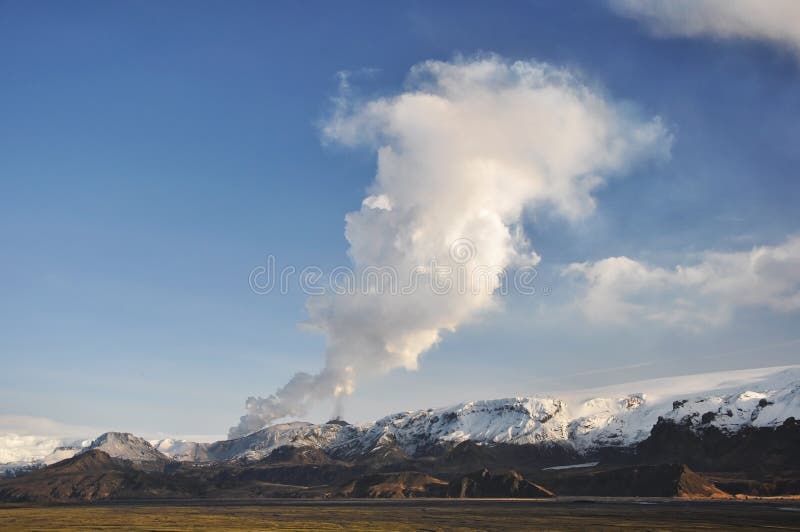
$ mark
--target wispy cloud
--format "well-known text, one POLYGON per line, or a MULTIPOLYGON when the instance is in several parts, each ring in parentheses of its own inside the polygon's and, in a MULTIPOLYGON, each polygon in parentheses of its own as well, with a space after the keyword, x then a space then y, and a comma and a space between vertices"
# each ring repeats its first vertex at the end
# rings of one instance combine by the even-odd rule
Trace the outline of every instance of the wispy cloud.
POLYGON ((704 36, 721 39, 748 39, 766 41, 789 49, 800 57, 800 2, 791 0, 609 0, 610 6, 620 14, 641 21, 655 36, 699 37, 704 36))

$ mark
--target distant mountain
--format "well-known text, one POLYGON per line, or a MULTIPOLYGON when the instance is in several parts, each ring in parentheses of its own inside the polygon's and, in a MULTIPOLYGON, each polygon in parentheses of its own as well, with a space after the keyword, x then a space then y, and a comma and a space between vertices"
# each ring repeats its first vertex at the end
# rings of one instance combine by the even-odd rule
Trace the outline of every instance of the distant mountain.
POLYGON ((189 497, 201 494, 203 490, 198 483, 187 479, 170 477, 160 472, 144 471, 135 467, 131 461, 114 458, 99 449, 90 449, 75 456, 12 480, 0 481, 0 500, 11 501, 44 502, 77 502, 132 498, 189 497))
POLYGON ((726 434, 734 434, 745 428, 776 428, 789 418, 800 419, 800 368, 779 371, 757 382, 734 386, 724 392, 692 395, 662 396, 652 401, 646 392, 614 397, 595 398, 572 404, 557 398, 538 396, 466 402, 451 407, 398 413, 364 425, 351 425, 337 421, 320 424, 297 422, 274 425, 238 439, 207 443, 164 440, 156 442, 155 449, 178 461, 207 462, 231 460, 260 460, 281 446, 318 448, 333 456, 345 459, 385 453, 400 453, 410 457, 423 456, 466 441, 484 445, 510 444, 517 445, 557 444, 582 455, 591 454, 607 448, 632 447, 649 437, 652 429, 660 420, 688 425, 694 431, 714 428, 726 434))
MULTIPOLYGON (((543 498, 559 496, 728 498, 733 495, 800 495, 800 425, 789 419, 777 427, 750 427, 728 435, 714 427, 695 429, 690 424, 661 420, 647 439, 632 447, 601 448, 592 456, 593 462, 584 462, 585 456, 560 444, 478 444, 467 440, 454 446, 436 448, 432 454, 410 457, 393 446, 382 447, 379 452, 348 458, 336 458, 316 446, 281 446, 260 460, 239 459, 197 463, 154 458, 145 462, 116 458, 97 448, 84 451, 67 460, 0 482, 0 501, 71 502, 157 498, 191 498, 226 499, 372 497, 387 498, 428 497, 502 497, 543 498)), ((130 456, 131 449, 125 446, 120 454, 130 456)))
POLYGON ((727 497, 729 493, 776 495, 800 492, 800 367, 751 374, 740 372, 683 378, 693 391, 677 388, 675 382, 645 383, 635 392, 584 399, 537 396, 466 402, 450 407, 397 413, 368 424, 354 425, 338 420, 320 424, 297 422, 278 424, 237 439, 205 443, 168 439, 151 442, 129 433, 107 432, 87 444, 56 449, 46 458, 9 471, 19 478, 0 481, 0 498, 11 500, 67 501, 151 497, 423 497, 427 496, 546 497, 550 493, 569 495, 727 497))
POLYGON ((112 458, 131 462, 150 469, 159 468, 174 460, 155 449, 151 443, 144 439, 128 433, 109 432, 101 435, 95 439, 82 445, 77 444, 57 447, 48 455, 38 460, 15 464, 6 464, 5 474, 0 476, 13 477, 41 469, 76 456, 94 451, 100 451, 112 458))
POLYGON ((138 463, 149 462, 168 462, 171 458, 158 451, 151 443, 144 439, 128 433, 112 432, 107 432, 97 438, 87 447, 78 452, 88 452, 92 450, 99 450, 104 452, 111 457, 138 463))

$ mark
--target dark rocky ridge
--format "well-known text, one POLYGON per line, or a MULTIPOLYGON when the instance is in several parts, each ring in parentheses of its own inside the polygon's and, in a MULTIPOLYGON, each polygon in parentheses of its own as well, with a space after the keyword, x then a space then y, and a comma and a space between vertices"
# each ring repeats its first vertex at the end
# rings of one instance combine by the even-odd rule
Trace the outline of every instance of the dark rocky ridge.
POLYGON ((547 486, 557 493, 578 496, 641 497, 731 498, 729 494, 718 488, 712 481, 693 471, 687 465, 675 464, 663 464, 659 465, 644 465, 613 467, 604 467, 542 472, 537 475, 537 481, 547 486))
POLYGON ((733 434, 726 434, 715 427, 693 428, 687 423, 676 423, 662 419, 652 428, 650 436, 636 447, 636 455, 639 460, 648 463, 685 463, 699 471, 744 471, 758 474, 800 470, 800 424, 793 418, 787 418, 783 424, 775 428, 763 428, 745 427, 733 434))
POLYGON ((202 483, 192 482, 185 478, 171 474, 165 471, 147 471, 138 469, 133 462, 111 458, 108 454, 99 450, 90 450, 74 457, 15 479, 0 482, 0 500, 19 502, 58 502, 91 501, 132 498, 166 498, 202 496, 206 489, 202 483))

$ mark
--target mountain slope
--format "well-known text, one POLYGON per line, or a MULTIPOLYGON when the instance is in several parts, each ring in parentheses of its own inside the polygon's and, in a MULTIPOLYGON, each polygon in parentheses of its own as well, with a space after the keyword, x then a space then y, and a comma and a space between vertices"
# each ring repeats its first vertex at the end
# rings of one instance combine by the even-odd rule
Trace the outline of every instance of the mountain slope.
POLYGON ((138 463, 168 462, 171 459, 157 450, 151 443, 144 439, 128 433, 112 432, 107 432, 97 438, 86 448, 81 451, 83 453, 95 450, 102 451, 112 458, 120 459, 138 463))
POLYGON ((429 475, 417 472, 399 472, 397 473, 384 473, 364 475, 347 484, 337 495, 343 497, 368 498, 403 498, 426 497, 441 497, 446 495, 447 489, 447 483, 429 475))
POLYGON ((492 473, 487 468, 467 475, 450 482, 448 486, 448 497, 460 498, 550 498, 554 496, 553 492, 523 478, 520 474, 513 470, 503 473, 492 473))
POLYGON ((639 465, 616 467, 595 467, 570 470, 544 471, 535 476, 535 481, 548 487, 559 495, 570 496, 652 497, 711 498, 730 498, 729 494, 717 488, 712 482, 702 475, 696 473, 684 464, 656 464, 654 465, 639 465))
POLYGON ((0 500, 27 502, 69 502, 92 501, 128 498, 171 497, 186 497, 200 494, 201 488, 189 482, 180 483, 174 478, 164 476, 159 472, 148 472, 135 468, 131 461, 112 458, 106 453, 97 449, 92 449, 65 460, 15 479, 0 481, 0 500))

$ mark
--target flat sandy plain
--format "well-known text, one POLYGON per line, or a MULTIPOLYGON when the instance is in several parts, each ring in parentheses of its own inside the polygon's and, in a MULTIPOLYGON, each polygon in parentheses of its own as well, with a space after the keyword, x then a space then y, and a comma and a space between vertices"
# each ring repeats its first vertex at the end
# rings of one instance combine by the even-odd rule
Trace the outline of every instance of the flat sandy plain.
POLYGON ((52 506, 0 505, 0 530, 150 530, 163 531, 194 530, 545 530, 770 530, 800 530, 800 504, 796 501, 690 501, 675 499, 610 500, 592 499, 544 501, 518 500, 352 500, 330 501, 266 500, 258 501, 134 502, 130 503, 52 506))

